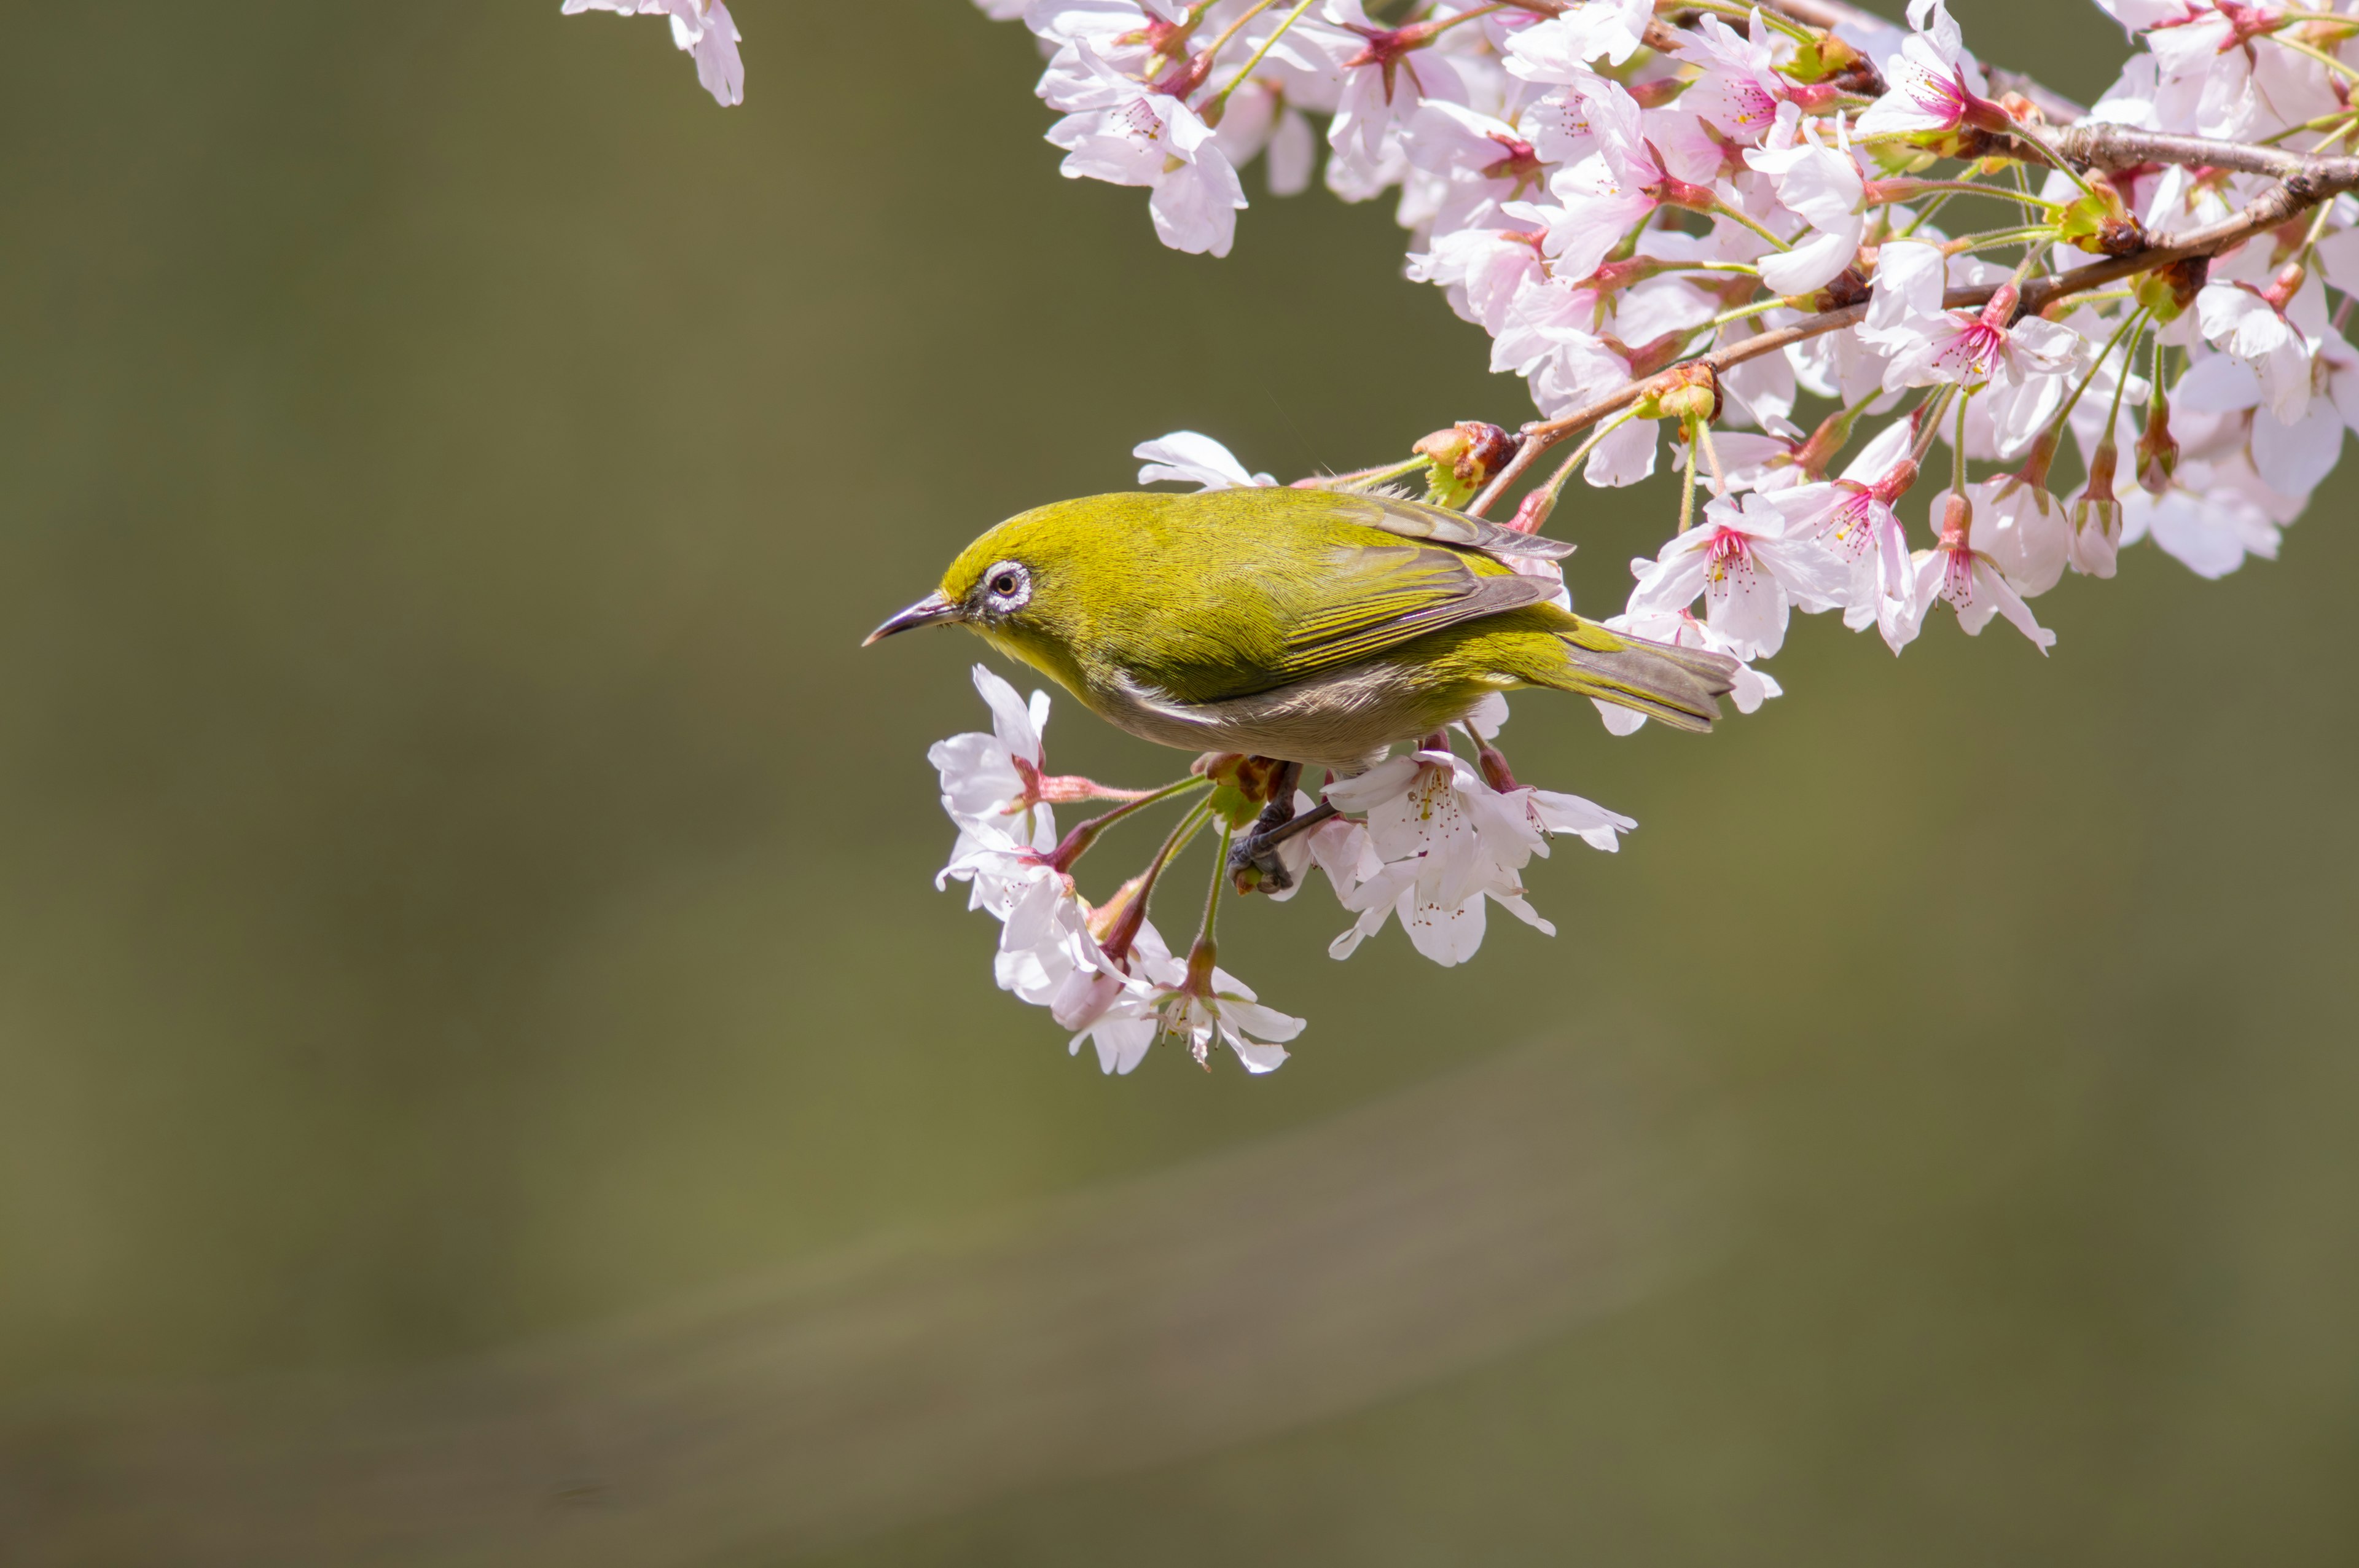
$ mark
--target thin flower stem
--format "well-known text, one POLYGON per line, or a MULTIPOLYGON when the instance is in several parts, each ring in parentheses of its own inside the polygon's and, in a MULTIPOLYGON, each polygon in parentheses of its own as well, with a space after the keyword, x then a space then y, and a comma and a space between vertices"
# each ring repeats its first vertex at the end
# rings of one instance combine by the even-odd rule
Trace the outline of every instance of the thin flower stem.
POLYGON ((1693 423, 1691 440, 1700 439, 1706 462, 1712 475, 1715 496, 1724 496, 1727 492, 1727 483, 1712 438, 1709 421, 1698 417, 1693 423))
POLYGON ((2054 225, 2040 224, 2007 230, 1985 232, 1942 243, 1941 247, 1945 254, 1955 255, 2004 245, 2017 243, 2038 237, 2055 235, 2054 225))
POLYGON ((2092 188, 2086 180, 2064 160, 2061 155, 2037 134, 2018 122, 2009 135, 2041 153, 2052 166, 2066 175, 2084 196, 2093 194, 2092 188))
POLYGON ((1918 228, 1936 215, 1954 198, 1955 192, 1944 192, 1911 218, 1907 228, 1899 232, 1895 237, 1906 239, 1914 234, 1918 228))
POLYGON ((1603 426, 1560 463, 1548 480, 1519 506, 1516 520, 1519 526, 1528 522, 1529 531, 1536 533, 1546 524, 1568 480, 1575 468, 1604 436, 1626 422, 1628 416, 1603 426))
POLYGON ((1715 195, 1713 199, 1712 210, 1716 214, 1726 217, 1756 233, 1781 252, 1791 250, 1790 244, 1748 214, 1715 195))
MULTIPOLYGON (((1315 0, 1301 0, 1235 75, 1214 97, 1201 113, 1212 123, 1217 122, 1217 112, 1240 84, 1248 79, 1277 42, 1308 10, 1315 0)), ((1246 22, 1268 8, 1274 0, 1263 1, 1237 21, 1214 47, 1216 52, 1246 22)))
POLYGON ((1808 300, 1799 302, 1791 297, 1773 297, 1765 300, 1758 300, 1717 315, 1696 330, 1699 334, 1719 327, 1779 308, 1807 309, 1808 300))
POLYGON ((1697 443, 1691 440, 1688 444, 1688 449, 1683 473, 1678 534, 1684 535, 1693 524, 1693 505, 1697 461, 1697 443))
POLYGON ((2136 339, 2133 334, 2126 352, 2122 374, 2118 377, 2112 402, 2099 441, 2100 446, 2113 444, 2114 432, 2127 384, 2132 377, 2136 357, 2136 339))
POLYGON ((1052 854, 1051 860, 1059 871, 1068 871, 1090 849, 1106 828, 1125 817, 1190 790, 1205 786, 1209 781, 1201 776, 1192 776, 1148 793, 1096 817, 1082 822, 1070 831, 1052 854))
MULTIPOLYGON (((1938 191, 1949 194, 1970 194, 2015 202, 2052 211, 2060 210, 2070 204, 2033 196, 2027 191, 2009 191, 2002 188, 1968 180, 1948 179, 1921 179, 1905 178, 1886 183, 1908 186, 1907 193, 1893 200, 1906 200, 1921 192, 1938 191)), ((2022 165, 2014 166, 2019 173, 2022 165)))
POLYGON ((2079 381, 2058 413, 2050 422, 2050 428, 2061 429, 2079 401, 2099 373, 2114 349, 2140 320, 2146 312, 2142 308, 2130 313, 2116 329, 2104 346, 2090 369, 2079 381))
POLYGON ((1198 939, 1200 943, 1210 945, 1214 939, 1217 913, 1223 886, 1227 879, 1226 871, 1234 829, 1233 824, 1223 821, 1220 844, 1214 859, 1211 883, 1198 939))
POLYGON ((1962 495, 1966 482, 1967 412, 1973 394, 1971 389, 1964 389, 1957 398, 1953 444, 1951 490, 1953 493, 1962 495))
MULTIPOLYGON (((1683 0, 1680 8, 1705 12, 1743 21, 1747 20, 1756 9, 1754 5, 1731 0, 1683 0)), ((1818 35, 1810 28, 1773 9, 1761 8, 1759 14, 1764 24, 1799 42, 1818 42, 1818 35)))
POLYGON ((2257 139, 2254 145, 2260 146, 2274 146, 2291 137, 2309 131, 2329 129, 2339 125, 2349 126, 2359 111, 2343 110, 2294 125, 2257 139))
POLYGON ((1333 489, 1378 484, 1411 474, 1428 466, 1429 459, 1419 456, 1397 464, 1332 475, 1312 476, 1294 482, 1292 488, 1333 489))
MULTIPOLYGON (((1216 56, 1248 23, 1276 4, 1278 0, 1255 0, 1251 6, 1236 18, 1208 48, 1210 53, 1216 56)), ((1201 17, 1205 7, 1191 14, 1191 17, 1201 17)))
POLYGON ((1147 898, 1166 868, 1187 846, 1211 818, 1210 801, 1197 802, 1173 827, 1147 869, 1140 893, 1142 902, 1147 898))
POLYGON ((1945 384, 1931 394, 1919 405, 1918 411, 1923 417, 1912 444, 1911 460, 1920 465, 1930 446, 1938 438, 1941 420, 1946 414, 1949 403, 1958 391, 1956 384, 1945 384))

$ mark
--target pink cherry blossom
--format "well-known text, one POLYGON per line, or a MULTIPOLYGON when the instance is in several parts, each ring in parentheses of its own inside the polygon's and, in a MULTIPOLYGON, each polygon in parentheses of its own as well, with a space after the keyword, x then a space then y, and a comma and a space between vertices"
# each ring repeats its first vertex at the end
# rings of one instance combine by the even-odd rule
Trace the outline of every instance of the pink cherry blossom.
POLYGON ((1247 205, 1239 178, 1201 118, 1177 99, 1149 90, 1113 70, 1083 38, 1073 45, 1077 56, 1103 86, 1112 101, 1105 106, 1071 113, 1051 128, 1046 139, 1068 151, 1060 170, 1068 178, 1087 178, 1151 189, 1150 212, 1158 235, 1167 246, 1187 252, 1226 256, 1234 237, 1234 211, 1247 205))
POLYGON ((1761 494, 1748 492, 1741 497, 1713 499, 1698 524, 1673 539, 1654 560, 1636 559, 1631 566, 1637 581, 1627 606, 1631 614, 1683 610, 1701 594, 1707 600, 1706 624, 1741 659, 1773 656, 1782 644, 1791 606, 1816 612, 1843 603, 1851 576, 1848 567, 1761 494))
POLYGON ((2010 583, 1989 553, 1972 545, 1973 506, 1962 495, 1952 493, 1943 498, 1943 518, 1936 548, 1918 553, 1915 561, 1909 614, 1903 642, 1912 640, 1934 602, 1948 602, 1955 611, 1962 630, 1974 636, 1995 616, 2003 616, 2045 654, 2056 643, 2055 633, 2039 625, 2017 589, 2010 583))
POLYGON ((742 38, 723 0, 564 0, 560 14, 570 16, 597 9, 622 15, 667 16, 676 48, 692 56, 700 83, 723 107, 739 105, 744 99, 744 69, 738 47, 742 38))
POLYGON ((1911 0, 1908 12, 1912 29, 1900 52, 1884 61, 1887 92, 1860 115, 1854 131, 1861 137, 1953 132, 1966 127, 2002 131, 2011 124, 2006 113, 1984 95, 1988 92, 1981 69, 1964 50, 1960 30, 1942 0, 1911 0))

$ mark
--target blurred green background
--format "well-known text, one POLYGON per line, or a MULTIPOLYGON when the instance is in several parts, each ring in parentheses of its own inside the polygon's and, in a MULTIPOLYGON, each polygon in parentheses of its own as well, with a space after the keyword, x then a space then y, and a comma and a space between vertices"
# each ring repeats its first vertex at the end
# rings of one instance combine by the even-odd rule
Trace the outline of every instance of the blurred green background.
MULTIPOLYGON (((560 19, 556 5, 224 4, 10 6, 0 69, 0 1548, 24 1562, 523 1561, 547 1520, 630 1562, 1058 1563, 2351 1563, 2359 1552, 2359 1076, 2349 995, 2359 858, 2347 599, 2359 557, 2337 474, 2272 564, 2206 585, 2150 548, 2038 602, 2057 652, 1938 622, 1904 660, 1815 620, 1773 666, 1790 695, 1713 737, 1606 738, 1584 707, 1526 698, 1506 740, 1523 777, 1594 796, 1643 824, 1616 858, 1566 845, 1530 881, 1555 940, 1500 920, 1475 963, 1439 971, 1390 930, 1347 966, 1322 955, 1344 919, 1322 887, 1228 926, 1231 966, 1311 1027, 1273 1079, 1165 1052, 1112 1080, 989 981, 990 926, 928 882, 949 844, 924 747, 979 720, 965 637, 856 643, 984 524, 1037 502, 1128 484, 1135 441, 1194 427, 1281 476, 1378 461, 1449 420, 1527 413, 1435 291, 1404 283, 1388 210, 1257 198, 1225 263, 1158 248, 1138 193, 1059 178, 1027 37, 957 0, 745 1, 748 103, 717 110, 654 20, 560 19), (1310 1311, 1279 1277, 1194 1319, 1114 1332, 1152 1302, 1057 1297, 1169 1378, 1108 1394, 1052 1324, 1018 1365, 979 1334, 938 1386, 894 1381, 903 1355, 802 1348, 832 1398, 1033 1459, 979 1478, 830 1416, 844 1471, 894 1478, 844 1511, 792 1466, 746 1470, 752 1521, 722 1544, 628 1530, 659 1498, 593 1463, 495 1541, 458 1530, 384 1547, 328 1503, 294 1546, 212 1481, 212 1547, 158 1502, 197 1483, 111 1447, 174 1400, 195 1476, 217 1477, 249 1389, 399 1390, 786 1278, 797 1302, 897 1289, 861 1260, 915 1247, 949 1280, 987 1265, 1020 1303, 1092 1277, 1138 1191, 1165 1195, 1140 1238, 1294 1226, 1384 1284, 1310 1311), (1511 1262, 1702 1183, 1631 1243, 1668 1257, 1579 1310, 1519 1277, 1394 1264, 1385 1211, 1339 1229, 1329 1150, 1351 1143, 1417 1195, 1424 1161, 1510 1146, 1611 1181, 1573 1203, 1505 1174, 1429 1194, 1398 1227, 1511 1262), (1238 1402, 1165 1443, 1195 1347, 1219 1350, 1238 1402), (1537 1070, 1585 1116, 1502 1134, 1537 1070), (1516 1321, 1424 1365, 1420 1291, 1438 1322, 1516 1321), (1029 1449, 1021 1390, 1052 1385, 1063 1444, 1029 1449), (1237 1212, 1196 1213, 1197 1173, 1237 1212)), ((2123 54, 2094 7, 1967 3, 1971 38, 2087 100, 2123 54)), ((1560 512, 1583 605, 1617 605, 1669 502, 1653 487, 1560 512)), ((1172 763, 1060 702, 1052 763, 1142 784, 1172 763)))

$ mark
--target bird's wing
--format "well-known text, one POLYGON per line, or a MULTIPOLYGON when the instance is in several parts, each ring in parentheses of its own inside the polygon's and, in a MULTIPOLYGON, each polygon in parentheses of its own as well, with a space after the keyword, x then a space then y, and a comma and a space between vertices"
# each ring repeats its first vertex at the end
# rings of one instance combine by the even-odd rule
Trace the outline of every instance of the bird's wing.
POLYGON ((1333 494, 1332 516, 1407 537, 1472 548, 1495 556, 1517 556, 1551 559, 1561 558, 1574 553, 1575 544, 1519 532, 1480 518, 1424 503, 1375 494, 1344 492, 1333 494))
POLYGON ((1318 601, 1299 609, 1283 628, 1283 643, 1272 673, 1274 685, 1291 683, 1375 654, 1443 627, 1552 600, 1558 585, 1539 578, 1473 570, 1469 557, 1453 549, 1404 544, 1354 546, 1321 582, 1318 601))

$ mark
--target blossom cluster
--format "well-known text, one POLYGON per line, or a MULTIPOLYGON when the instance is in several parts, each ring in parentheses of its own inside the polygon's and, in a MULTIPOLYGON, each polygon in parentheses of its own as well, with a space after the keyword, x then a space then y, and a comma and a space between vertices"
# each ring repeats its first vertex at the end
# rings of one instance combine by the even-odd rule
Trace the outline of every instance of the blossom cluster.
POLYGON ((743 41, 724 0, 563 0, 561 14, 571 15, 595 10, 623 14, 667 16, 676 49, 692 56, 700 83, 724 108, 744 102, 744 70, 737 45, 743 41))
MULTIPOLYGON (((1261 804, 1236 793, 1239 758, 1203 758, 1190 778, 1160 791, 1113 791, 1090 780, 1048 773, 1044 739, 1050 698, 1037 689, 1027 701, 988 667, 975 665, 973 678, 993 716, 993 731, 955 735, 929 751, 958 838, 936 884, 967 883, 971 905, 1001 922, 995 973, 998 985, 1072 1031, 1071 1052, 1092 1043, 1105 1073, 1130 1073, 1158 1037, 1185 1041, 1200 1065, 1223 1044, 1255 1074, 1276 1069, 1304 1021, 1276 1011, 1214 961, 1212 912, 1187 958, 1178 958, 1146 914, 1156 881, 1179 849, 1224 814, 1261 804), (1082 895, 1071 867, 1105 824, 1183 793, 1199 795, 1147 871, 1094 906, 1082 895), (1060 838, 1054 815, 1057 803, 1114 798, 1126 803, 1060 838)), ((1347 779, 1326 782, 1321 796, 1336 814, 1280 847, 1289 885, 1271 896, 1284 902, 1315 866, 1353 922, 1331 943, 1331 955, 1344 959, 1396 916, 1417 951, 1444 967, 1470 958, 1482 942, 1491 903, 1550 935, 1555 928, 1527 903, 1521 871, 1563 834, 1610 853, 1636 822, 1581 797, 1518 785, 1495 745, 1507 704, 1495 695, 1452 730, 1475 754, 1471 762, 1444 735, 1347 779)), ((1298 792, 1291 804, 1307 820, 1320 801, 1298 792)))
MULTIPOLYGON (((1220 257, 1234 247, 1251 167, 1272 197, 1324 186, 1349 202, 1390 195, 1408 240, 1405 271, 1488 336, 1491 369, 1520 378, 1539 417, 1516 432, 1473 421, 1434 433, 1401 460, 1296 485, 1374 488, 1422 478, 1428 502, 1484 514, 1562 445, 1506 525, 1538 530, 1571 479, 1617 488, 1673 470, 1668 529, 1609 626, 1739 660, 1732 702, 1747 714, 1781 691, 1767 671, 1795 613, 1832 612, 1900 654, 1946 605, 1969 635, 2001 618, 2045 653, 2057 640, 2031 606, 2070 574, 2111 578, 2124 546, 2144 541, 2212 579, 2276 552, 2359 424, 2359 351, 2343 336, 2359 294, 2359 0, 2097 0, 2132 46, 2114 85, 2086 111, 1983 65, 1942 0, 1908 0, 1905 28, 1830 0, 976 0, 1036 36, 1064 175, 1141 188, 1163 244, 1220 257)), ((1145 916, 1158 877, 1194 835, 1284 813, 1258 758, 1216 757, 1164 790, 1126 793, 1044 773, 1045 706, 978 670, 995 729, 935 748, 959 844, 945 872, 1002 922, 997 978, 1126 1072, 1159 1036, 1229 1046, 1256 1072, 1275 1066, 1301 1022, 1266 1007, 1213 960, 1213 899, 1193 946, 1177 956, 1145 916), (1071 873, 1101 826, 1156 801, 1193 799, 1148 870, 1093 906, 1071 873), (1052 806, 1092 797, 1123 803, 1059 838, 1052 806)), ((1520 878, 1559 833, 1609 850, 1632 823, 1583 800, 1518 786, 1494 742, 1506 708, 1497 699, 1450 733, 1293 799, 1307 830, 1284 844, 1289 873, 1318 867, 1353 922, 1332 946, 1341 958, 1396 916, 1418 951, 1446 964, 1472 955, 1492 903, 1543 930, 1520 878)), ((565 7, 666 14, 717 99, 740 95, 734 29, 719 0, 567 0, 565 7)), ((1141 484, 1274 485, 1215 440, 1184 430, 1138 447, 1141 484)), ((1608 729, 1628 734, 1645 719, 1600 704, 1608 729)))
MULTIPOLYGON (((2071 571, 2111 576, 2118 546, 2147 537, 2207 577, 2267 556, 2334 462, 2359 403, 2337 290, 2359 279, 2359 210, 2347 195, 2212 255, 2207 274, 2057 296, 2026 312, 2026 292, 2124 245, 2227 220, 2272 184, 2270 174, 2161 161, 2086 176, 2041 153, 2057 128, 2022 98, 1995 92, 1942 0, 1913 0, 1906 31, 1856 13, 1831 31, 1722 0, 1658 8, 1648 0, 1436 0, 1379 21, 1360 0, 1267 4, 1254 0, 980 0, 990 16, 1024 20, 1049 59, 1038 84, 1069 175, 1147 186, 1156 232, 1176 249, 1226 254, 1246 199, 1238 169, 1261 157, 1273 196, 1304 189, 1323 140, 1325 185, 1346 200, 1396 191, 1410 277, 1441 286, 1455 311, 1490 334, 1493 369, 1523 376, 1544 419, 1573 417, 1702 352, 1722 354, 1708 419, 1667 418, 1659 397, 1627 402, 1582 444, 1588 483, 1626 486, 1655 473, 1666 434, 1703 467, 1708 503, 1648 561, 1618 625, 1758 660, 1777 651, 1789 610, 1835 611, 1899 651, 1945 602, 1971 633, 2000 615, 2045 649, 2054 640, 2027 605, 2071 571), (1745 344, 1848 306, 1856 319, 1753 354, 1745 344), (1917 481, 1931 443, 1957 445, 1948 494, 1917 481), (2050 478, 2068 427, 2084 483, 2062 497, 2050 478), (1951 232, 1943 218, 2006 207, 2001 226, 1951 232), (1862 421, 1891 412, 1898 421, 1841 461, 1862 421), (1794 423, 1805 398, 1834 409, 1810 432, 1794 423), (1968 165, 1959 178, 1925 177, 1944 157, 1968 165)), ((2142 46, 2084 123, 2326 151, 2352 136, 2359 11, 2186 0, 2100 0, 2142 46)))

